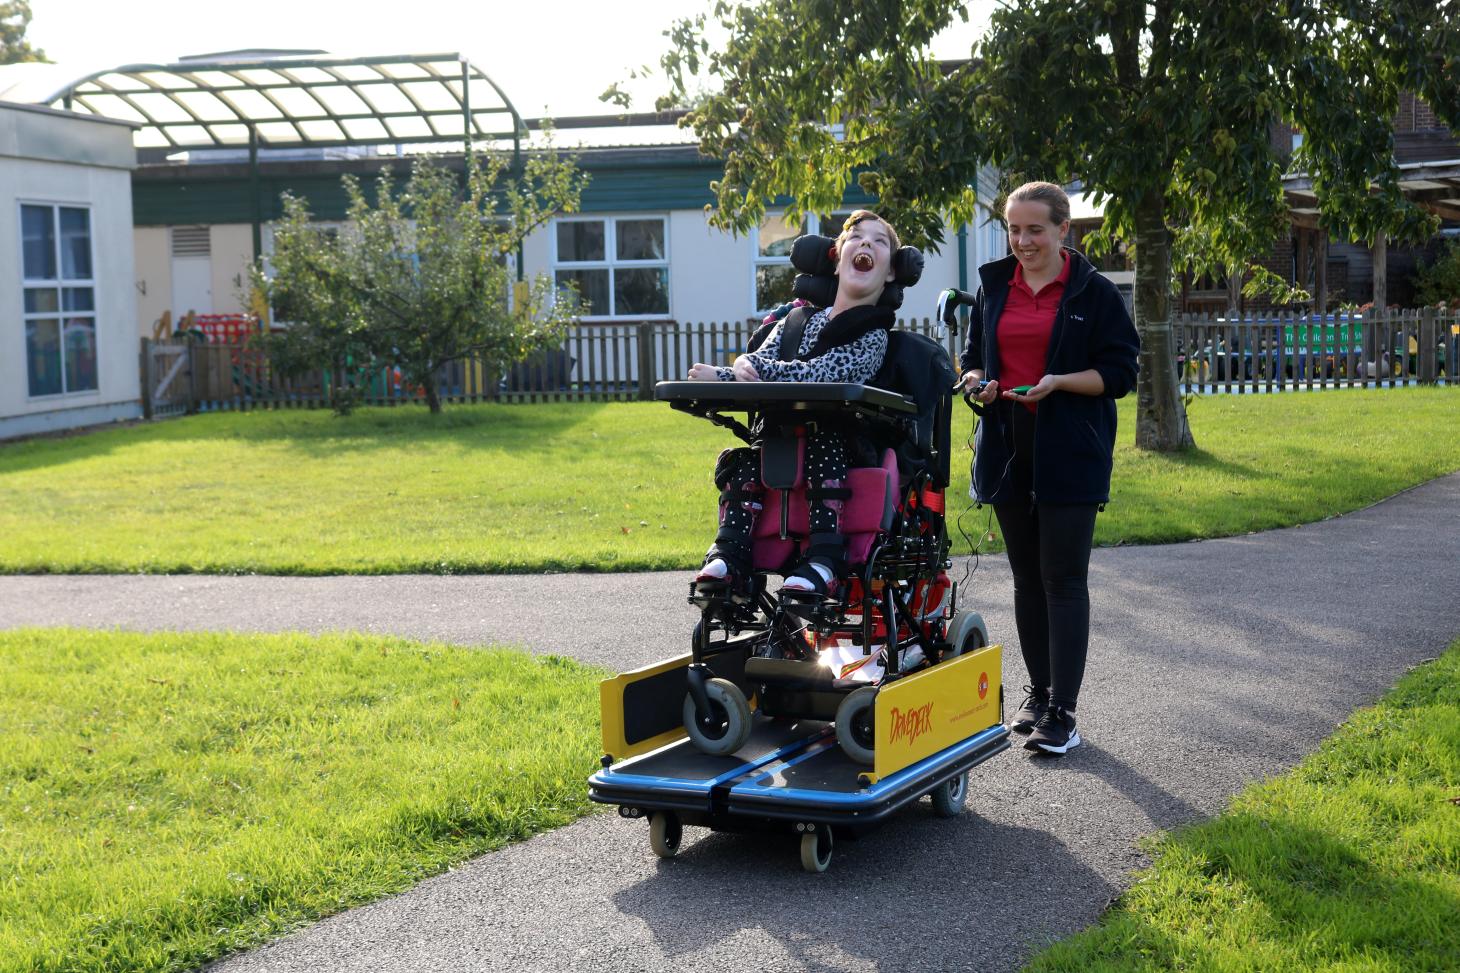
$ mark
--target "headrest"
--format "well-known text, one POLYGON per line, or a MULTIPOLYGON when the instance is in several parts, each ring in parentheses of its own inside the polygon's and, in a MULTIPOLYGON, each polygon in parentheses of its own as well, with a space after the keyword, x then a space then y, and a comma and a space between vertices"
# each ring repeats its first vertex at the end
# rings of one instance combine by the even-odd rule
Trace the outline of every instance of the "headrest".
MULTIPOLYGON (((832 256, 835 238, 809 234, 797 238, 793 244, 790 258, 792 266, 800 271, 793 283, 794 296, 822 307, 830 306, 834 302, 837 290, 836 263, 832 256)), ((894 281, 885 286, 877 305, 896 309, 901 306, 904 288, 916 284, 920 278, 924 265, 923 253, 915 247, 903 246, 893 256, 894 281)))

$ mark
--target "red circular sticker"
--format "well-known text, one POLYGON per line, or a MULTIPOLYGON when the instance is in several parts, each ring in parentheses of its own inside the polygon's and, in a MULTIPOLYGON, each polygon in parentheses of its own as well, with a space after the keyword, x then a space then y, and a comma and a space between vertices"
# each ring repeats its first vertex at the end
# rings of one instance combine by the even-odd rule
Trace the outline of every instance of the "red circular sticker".
POLYGON ((989 681, 987 673, 983 672, 980 676, 978 687, 978 692, 980 700, 986 697, 989 687, 989 681))

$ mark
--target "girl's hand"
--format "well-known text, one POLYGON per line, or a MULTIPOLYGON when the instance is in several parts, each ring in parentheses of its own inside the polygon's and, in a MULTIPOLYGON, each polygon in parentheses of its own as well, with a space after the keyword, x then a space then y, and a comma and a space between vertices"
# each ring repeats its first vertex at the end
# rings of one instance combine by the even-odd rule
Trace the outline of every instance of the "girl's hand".
POLYGON ((718 374, 713 366, 702 363, 694 363, 689 370, 688 375, 689 380, 704 381, 718 381, 718 374))
POLYGON ((753 382, 760 381, 760 377, 752 362, 746 356, 739 356, 732 365, 732 372, 736 381, 753 382))
POLYGON ((1058 389, 1058 376, 1046 374, 1038 383, 1022 394, 1009 391, 1003 393, 1004 397, 1020 402, 1037 402, 1058 389))

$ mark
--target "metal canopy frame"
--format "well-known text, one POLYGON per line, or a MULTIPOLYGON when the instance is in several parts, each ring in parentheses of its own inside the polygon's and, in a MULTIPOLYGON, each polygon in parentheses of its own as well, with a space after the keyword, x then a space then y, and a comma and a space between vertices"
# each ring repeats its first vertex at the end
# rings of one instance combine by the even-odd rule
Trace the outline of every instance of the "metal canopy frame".
POLYGON ((249 154, 253 257, 262 253, 259 149, 344 147, 416 143, 461 142, 469 160, 476 141, 512 141, 514 169, 520 169, 524 121, 498 84, 459 53, 341 58, 323 58, 313 55, 242 59, 221 58, 190 60, 169 65, 135 64, 101 71, 70 83, 41 103, 66 110, 138 123, 133 142, 137 148, 190 149, 247 148, 249 154), (504 116, 511 122, 504 132, 495 126, 504 116))
POLYGON ((288 57, 186 61, 168 65, 136 64, 101 71, 70 83, 43 103, 69 110, 132 121, 142 125, 133 139, 138 148, 242 148, 253 144, 266 148, 333 147, 456 141, 511 140, 518 151, 525 124, 510 101, 494 81, 459 53, 348 58, 288 57))

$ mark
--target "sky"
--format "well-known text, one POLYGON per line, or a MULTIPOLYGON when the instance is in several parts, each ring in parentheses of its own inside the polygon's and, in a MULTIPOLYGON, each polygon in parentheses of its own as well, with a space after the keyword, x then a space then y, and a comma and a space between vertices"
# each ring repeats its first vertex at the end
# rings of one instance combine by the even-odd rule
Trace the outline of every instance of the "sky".
MULTIPOLYGON (((608 114, 618 110, 597 98, 612 82, 627 82, 630 71, 647 64, 656 67, 668 44, 662 33, 675 19, 709 8, 709 0, 595 0, 488 0, 471 4, 455 0, 358 0, 349 4, 314 0, 254 0, 236 5, 183 0, 31 0, 33 17, 27 37, 52 60, 74 69, 76 77, 104 68, 136 63, 171 63, 181 56, 248 48, 322 49, 341 55, 461 52, 500 86, 524 117, 608 114)), ((972 0, 967 6, 971 20, 939 37, 933 52, 941 58, 966 56, 996 0, 972 0)), ((648 111, 664 86, 661 79, 625 85, 635 97, 634 109, 648 111)))

